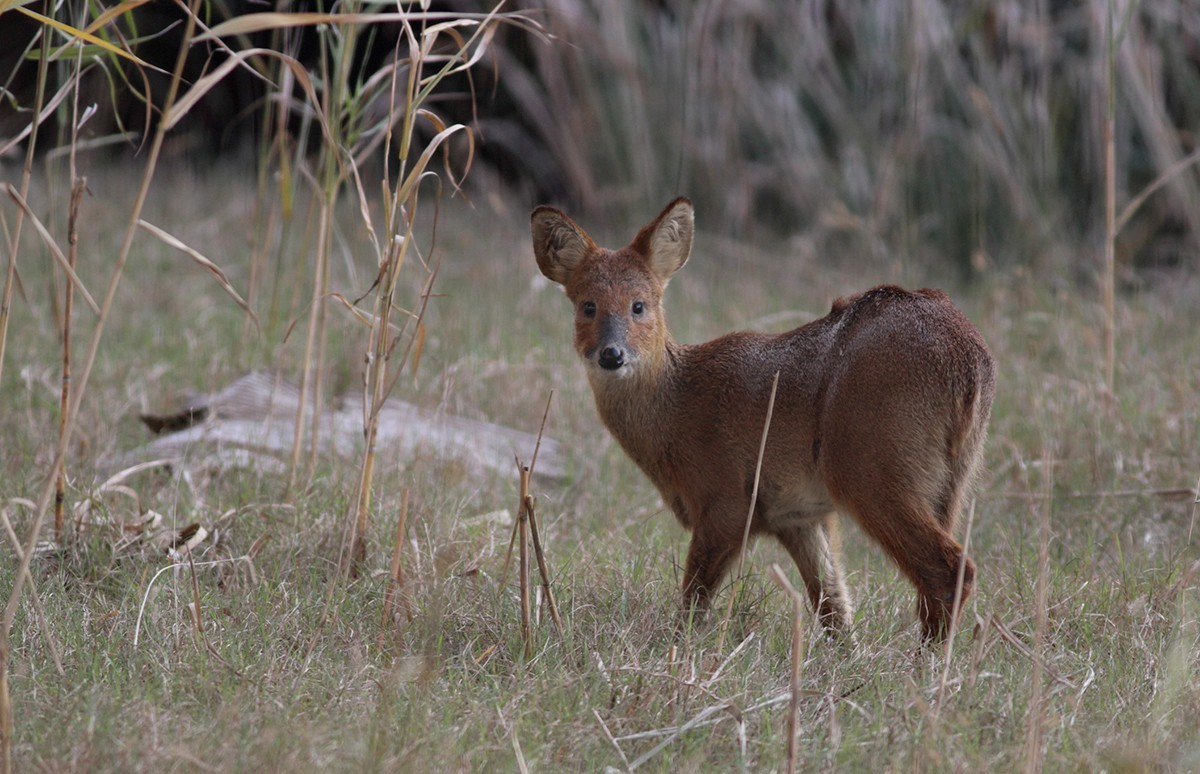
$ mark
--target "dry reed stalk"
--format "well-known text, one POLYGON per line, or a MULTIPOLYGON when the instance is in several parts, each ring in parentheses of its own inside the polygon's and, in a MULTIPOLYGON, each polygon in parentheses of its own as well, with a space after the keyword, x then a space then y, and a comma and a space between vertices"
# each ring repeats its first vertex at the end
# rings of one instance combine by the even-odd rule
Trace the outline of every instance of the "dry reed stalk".
MULTIPOLYGON (((774 375, 757 458, 750 502, 745 523, 734 584, 742 583, 745 559, 748 548, 751 526, 757 499, 761 475, 761 468, 765 452, 765 447, 772 418, 780 372, 777 371, 774 375)), ((728 600, 718 639, 717 652, 722 652, 727 630, 731 619, 734 599, 737 594, 731 593, 728 600)))
MULTIPOLYGON (((246 294, 247 303, 256 307, 261 284, 265 275, 269 248, 273 243, 282 246, 283 223, 290 223, 294 202, 293 178, 289 162, 288 108, 296 80, 291 69, 272 59, 271 81, 279 84, 275 93, 277 100, 264 102, 259 145, 260 149, 256 181, 254 240, 250 255, 246 294), (271 171, 270 160, 278 152, 280 205, 276 208, 274 199, 268 196, 268 187, 274 176, 271 171)), ((274 30, 270 46, 274 50, 285 50, 280 30, 274 30)), ((247 326, 243 332, 244 337, 249 336, 250 330, 247 326)))
POLYGON ((804 598, 787 579, 786 575, 777 563, 771 565, 770 574, 773 579, 791 598, 793 613, 790 689, 788 724, 787 773, 792 774, 796 771, 797 745, 799 726, 798 722, 800 690, 800 678, 805 657, 806 645, 803 629, 803 616, 806 604, 804 598))
POLYGON ((522 501, 528 512, 531 535, 544 591, 553 624, 557 633, 562 637, 563 631, 562 620, 552 591, 548 567, 542 546, 540 532, 534 506, 534 500, 529 491, 532 473, 535 468, 554 392, 549 390, 530 465, 524 469, 517 460, 523 480, 522 487, 526 493, 522 501))
MULTIPOLYGON (((468 69, 476 60, 470 47, 479 45, 486 25, 482 25, 468 40, 452 33, 455 49, 449 57, 433 53, 439 27, 435 27, 418 37, 412 27, 412 21, 425 19, 421 14, 400 14, 399 19, 410 48, 403 94, 398 97, 400 64, 383 68, 380 80, 387 83, 388 113, 383 132, 384 160, 389 166, 394 149, 399 162, 396 188, 390 188, 390 170, 385 164, 384 185, 386 238, 381 244, 376 238, 352 153, 345 169, 333 166, 333 156, 326 156, 327 180, 337 183, 328 189, 324 206, 328 206, 342 184, 351 177, 357 187, 364 223, 379 255, 377 274, 372 286, 375 308, 368 354, 368 368, 364 400, 366 445, 355 511, 350 523, 351 551, 344 560, 348 565, 365 560, 365 539, 374 471, 379 412, 408 364, 418 362, 425 313, 440 264, 440 257, 431 267, 422 259, 428 273, 418 314, 408 313, 400 332, 392 336, 391 316, 398 308, 396 297, 401 272, 410 248, 419 251, 415 244, 416 218, 420 188, 433 155, 454 133, 464 132, 471 149, 465 167, 469 170, 474 147, 473 133, 461 123, 448 127, 423 104, 437 85, 452 71, 468 69), (438 131, 414 162, 409 159, 417 137, 416 118, 427 118, 438 131), (386 368, 399 341, 408 333, 410 323, 416 323, 402 357, 389 374, 386 368), (436 61, 446 62, 436 74, 424 76, 425 66, 436 61), (402 116, 401 127, 393 147, 393 127, 396 115, 402 116)), ((334 73, 350 72, 349 52, 353 49, 357 26, 351 23, 334 73)), ((317 366, 323 358, 324 326, 322 322, 317 366)), ((494 22, 494 13, 485 19, 489 25, 494 22)), ((345 83, 337 83, 337 89, 345 89, 345 83)), ((457 185, 447 165, 447 174, 457 185)))
MULTIPOLYGON (((313 284, 303 360, 303 372, 300 389, 301 410, 297 415, 293 450, 289 465, 289 492, 296 481, 304 439, 304 407, 311 402, 312 409, 308 456, 305 463, 304 480, 311 480, 317 461, 320 426, 318 409, 323 399, 325 350, 327 341, 327 301, 330 283, 330 251, 334 217, 339 193, 347 176, 338 157, 346 143, 348 97, 351 61, 357 45, 358 25, 343 25, 341 36, 323 36, 320 52, 320 77, 325 86, 322 103, 316 107, 323 115, 334 141, 321 144, 321 198, 313 284)), ((362 548, 365 556, 365 545, 355 541, 351 550, 362 548)), ((351 12, 357 10, 357 3, 351 2, 345 10, 351 12)))
POLYGON ((613 746, 616 750, 626 770, 630 770, 630 763, 627 757, 601 716, 598 710, 593 709, 593 713, 601 727, 605 737, 613 746))
MULTIPOLYGON (((76 164, 79 122, 79 77, 83 68, 81 48, 77 52, 72 81, 73 93, 69 168, 72 185, 68 209, 68 268, 72 274, 76 274, 78 251, 78 217, 82 196, 86 188, 86 178, 79 176, 76 164)), ((63 433, 70 402, 71 358, 71 337, 75 288, 74 282, 65 282, 61 329, 62 343, 62 367, 59 434, 63 433)), ((55 514, 55 540, 61 545, 64 539, 64 514, 66 494, 66 458, 58 469, 54 504, 55 514)))
POLYGON ((191 587, 193 598, 192 604, 189 605, 192 619, 194 641, 198 650, 207 645, 206 639, 203 632, 203 621, 199 586, 192 552, 189 548, 187 552, 188 565, 190 570, 191 587))
POLYGON ((1033 669, 1030 676, 1031 692, 1023 771, 1031 774, 1042 770, 1044 736, 1045 706, 1043 661, 1048 623, 1048 590, 1050 526, 1050 515, 1052 504, 1049 497, 1053 485, 1051 458, 1048 448, 1044 454, 1043 463, 1044 487, 1047 496, 1040 509, 1039 525, 1038 572, 1036 583, 1034 608, 1035 622, 1033 651, 1037 656, 1033 661, 1033 669))
MULTIPOLYGON (((503 588, 511 558, 513 537, 519 537, 518 566, 520 597, 521 631, 525 659, 531 659, 533 652, 533 630, 531 617, 529 547, 531 538, 552 623, 556 632, 561 638, 563 631, 562 620, 553 596, 548 567, 541 544, 534 506, 534 500, 530 492, 532 465, 525 466, 518 456, 516 460, 519 476, 519 501, 517 518, 514 523, 514 536, 510 538, 509 550, 501 576, 499 587, 503 588)), ((550 403, 549 397, 534 452, 535 461, 545 424, 550 403)))
MULTIPOLYGON (((529 527, 536 559, 547 604, 556 633, 561 636, 563 632, 562 620, 552 591, 548 567, 541 542, 539 529, 532 495, 526 495, 525 506, 529 519, 529 527)), ((522 474, 528 479, 530 469, 526 469, 522 474)))
MULTIPOLYGON (((71 337, 75 284, 69 281, 65 283, 62 325, 62 369, 59 434, 61 438, 65 430, 70 401, 71 365, 71 337)), ((75 270, 77 264, 78 242, 78 215, 81 199, 86 187, 86 178, 75 177, 73 172, 73 182, 69 204, 68 225, 68 262, 71 269, 75 270)), ((66 471, 65 457, 57 471, 54 505, 55 513, 54 520, 55 540, 61 544, 64 538, 64 522, 66 471)))
POLYGON ((528 496, 529 467, 519 466, 520 470, 520 503, 518 515, 519 551, 518 569, 520 593, 521 634, 523 645, 524 659, 531 659, 533 652, 529 580, 528 531, 528 514, 525 506, 528 496))
MULTIPOLYGON (((391 318, 395 306, 392 301, 400 269, 403 265, 409 240, 402 238, 386 260, 381 289, 377 290, 375 309, 368 348, 368 368, 364 401, 364 425, 365 445, 359 487, 349 525, 349 551, 343 558, 343 571, 348 572, 366 561, 366 537, 369 521, 373 479, 376 460, 380 413, 414 351, 418 338, 415 334, 409 337, 407 345, 390 378, 386 367, 400 338, 407 332, 409 323, 415 319, 418 331, 424 319, 441 261, 434 264, 421 295, 421 306, 417 314, 406 319, 405 326, 393 337, 391 318)), ((410 220, 408 227, 411 235, 413 226, 410 220)))
MULTIPOLYGON (((131 249, 139 218, 149 192, 167 130, 166 122, 159 122, 152 139, 142 179, 99 313, 80 374, 78 387, 71 399, 66 423, 58 443, 50 470, 57 470, 62 465, 77 422, 80 407, 105 328, 131 249)), ((11 771, 11 706, 7 683, 7 667, 10 648, 9 637, 32 557, 56 487, 56 476, 50 475, 38 500, 33 521, 0 627, 0 746, 6 769, 11 771)), ((168 114, 175 103, 194 30, 200 0, 190 0, 179 52, 162 105, 163 115, 168 114)))
MULTIPOLYGON (((519 522, 515 519, 510 534, 510 540, 506 551, 506 555, 498 585, 498 589, 503 589, 507 577, 516 540, 519 522)), ((548 394, 547 401, 539 429, 531 462, 529 466, 530 476, 536 468, 536 463, 554 391, 550 390, 548 394)), ((518 456, 516 462, 519 473, 524 467, 518 456)), ((518 506, 520 508, 524 503, 523 497, 518 506)))
POLYGON ((1105 378, 1105 386, 1111 396, 1114 392, 1115 362, 1115 243, 1116 239, 1115 188, 1115 104, 1116 48, 1118 44, 1114 28, 1114 0, 1106 0, 1106 33, 1105 60, 1106 82, 1105 96, 1106 102, 1103 133, 1105 182, 1105 232, 1102 274, 1102 286, 1104 319, 1103 334, 1105 378))
POLYGON ((1196 522, 1198 507, 1200 507, 1200 478, 1198 478, 1196 486, 1193 491, 1194 495, 1189 525, 1187 544, 1191 546, 1194 527, 1196 522))
POLYGON ((953 654, 953 649, 958 629, 958 621, 961 614, 962 594, 965 576, 965 568, 969 553, 971 536, 976 505, 974 498, 969 508, 963 544, 962 558, 960 562, 956 581, 955 594, 952 607, 950 623, 944 650, 944 661, 936 698, 933 710, 935 721, 940 715, 953 654))
MULTIPOLYGON (((297 483, 304 444, 305 412, 311 404, 314 422, 318 412, 318 397, 313 394, 314 368, 320 365, 313 362, 321 317, 317 311, 323 306, 325 288, 322 283, 322 278, 327 276, 326 246, 331 206, 324 198, 321 203, 318 223, 317 250, 312 292, 309 303, 309 315, 299 389, 299 408, 295 422, 292 453, 289 462, 289 473, 286 491, 291 492, 297 483)), ((316 448, 316 439, 311 437, 310 442, 316 448)))
POLYGON ((395 600, 399 597, 401 610, 407 616, 407 600, 402 562, 403 546, 409 502, 409 490, 406 486, 402 493, 401 508, 397 526, 388 586, 384 594, 382 626, 387 626, 389 621, 399 622, 393 614, 393 608, 396 604, 395 600))
MULTIPOLYGON (((319 407, 324 403, 326 353, 328 341, 328 302, 330 283, 330 262, 329 255, 330 247, 327 243, 322 251, 325 255, 319 262, 323 267, 323 273, 317 283, 321 296, 316 309, 317 321, 316 357, 312 360, 313 367, 312 404, 308 442, 308 453, 304 469, 304 482, 310 482, 315 472, 320 446, 320 435, 321 427, 319 407)), ((327 241, 332 229, 323 229, 327 241)), ((308 361, 308 354, 306 350, 305 360, 308 361)))

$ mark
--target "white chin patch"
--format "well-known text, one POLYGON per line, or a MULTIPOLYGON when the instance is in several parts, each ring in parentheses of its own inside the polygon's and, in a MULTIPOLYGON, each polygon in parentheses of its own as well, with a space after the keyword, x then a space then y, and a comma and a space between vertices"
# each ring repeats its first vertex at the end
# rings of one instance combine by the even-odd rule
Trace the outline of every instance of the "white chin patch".
POLYGON ((628 379, 633 376, 634 370, 631 364, 627 362, 617 369, 606 369, 602 367, 594 361, 589 361, 590 370, 597 378, 608 379, 628 379))

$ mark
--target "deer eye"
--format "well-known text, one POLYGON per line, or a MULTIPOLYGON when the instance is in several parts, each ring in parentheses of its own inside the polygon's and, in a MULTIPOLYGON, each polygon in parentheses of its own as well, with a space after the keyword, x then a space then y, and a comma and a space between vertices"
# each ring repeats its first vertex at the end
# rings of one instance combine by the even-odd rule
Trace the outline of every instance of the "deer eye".
POLYGON ((593 318, 596 313, 596 304, 591 301, 586 301, 581 304, 581 310, 584 316, 588 318, 593 318))
POLYGON ((632 314, 636 316, 640 316, 644 313, 645 309, 644 303, 640 301, 637 301, 632 304, 632 314))

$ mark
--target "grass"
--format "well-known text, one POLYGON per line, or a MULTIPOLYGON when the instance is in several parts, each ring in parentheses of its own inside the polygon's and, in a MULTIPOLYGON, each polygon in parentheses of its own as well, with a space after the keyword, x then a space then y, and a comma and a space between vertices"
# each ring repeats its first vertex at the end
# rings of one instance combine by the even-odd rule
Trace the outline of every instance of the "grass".
MULTIPOLYGON (((791 673, 792 605, 767 574, 774 561, 796 578, 780 549, 763 541, 747 557, 748 581, 720 650, 718 626, 702 626, 678 644, 672 631, 685 535, 597 421, 584 376, 570 348, 570 309, 559 293, 537 280, 522 205, 501 214, 450 203, 441 214, 439 246, 445 257, 419 369, 399 382, 399 398, 536 432, 549 389, 556 391, 547 431, 571 451, 571 480, 533 486, 566 634, 559 641, 542 610, 534 658, 522 659, 515 578, 496 588, 511 523, 490 513, 517 510, 517 476, 478 479, 436 459, 376 470, 367 565, 358 579, 344 579, 336 565, 344 518, 356 495, 358 471, 323 459, 310 485, 284 496, 285 480, 235 471, 179 477, 145 472, 127 482, 142 504, 181 524, 198 520, 213 534, 195 554, 203 638, 192 622, 193 570, 187 563, 156 576, 170 559, 103 526, 82 531, 72 549, 32 565, 46 628, 25 595, 11 637, 15 770, 394 770, 622 768, 648 754, 648 770, 781 769, 786 761, 787 701, 764 705, 787 689, 791 673), (404 563, 415 614, 400 630, 381 618, 402 489, 411 490, 404 563), (57 673, 47 640, 57 643, 65 672, 57 673)), ((1200 767, 1200 602, 1195 497, 1158 492, 1194 488, 1200 475, 1200 325, 1200 280, 1177 273, 1118 298, 1116 393, 1104 390, 1102 314, 1093 291, 1016 272, 988 274, 970 288, 954 287, 954 277, 876 258, 819 255, 805 243, 739 245, 702 232, 692 260, 667 291, 668 313, 678 339, 697 342, 738 326, 780 329, 823 314, 832 298, 874 282, 947 285, 993 346, 1001 377, 971 538, 980 576, 944 680, 942 659, 919 651, 913 593, 876 547, 847 525, 849 583, 857 608, 853 642, 831 643, 809 627, 799 720, 799 769, 1012 769, 1030 762, 1047 770, 1200 767), (1037 638, 1039 525, 1048 514, 1044 638, 1037 638)), ((251 367, 302 362, 303 337, 283 338, 290 316, 263 314, 263 336, 247 340, 240 311, 204 272, 144 235, 136 239, 84 402, 69 463, 71 505, 94 491, 102 458, 143 441, 136 413, 165 407, 183 389, 216 389, 251 367)), ((57 425, 57 350, 48 260, 28 235, 21 268, 25 298, 14 306, 0 398, 0 496, 19 535, 26 534, 31 514, 11 500, 36 493, 49 470, 57 425)), ((161 171, 143 217, 220 260, 235 288, 245 287, 254 180, 233 166, 202 174, 178 165, 161 171)), ((124 167, 90 170, 79 273, 90 288, 102 280, 134 194, 124 167)), ((347 315, 330 313, 331 394, 357 383, 365 333, 347 315)), ((137 515, 128 496, 109 495, 100 510, 126 520, 137 515)), ((365 249, 347 211, 339 214, 345 250, 365 249)), ((43 209, 59 195, 38 175, 29 199, 43 209)), ((636 224, 612 222, 596 231, 625 239, 636 224)), ((0 588, 12 588, 16 561, 0 561, 0 588)), ((335 258, 334 287, 358 289, 335 258)), ((294 265, 270 280, 292 288, 294 265)), ((91 321, 81 313, 76 334, 85 341, 91 321)))

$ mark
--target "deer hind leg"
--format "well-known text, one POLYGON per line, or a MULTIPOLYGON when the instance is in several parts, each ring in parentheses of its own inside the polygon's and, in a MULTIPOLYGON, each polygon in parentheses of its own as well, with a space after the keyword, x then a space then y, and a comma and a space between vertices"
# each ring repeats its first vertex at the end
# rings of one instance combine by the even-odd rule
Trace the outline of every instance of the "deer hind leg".
POLYGON ((975 573, 974 563, 964 555, 962 547, 943 527, 933 507, 911 495, 901 495, 889 502, 863 497, 844 498, 846 510, 875 541, 881 545, 915 587, 918 594, 918 613, 922 626, 923 637, 926 641, 941 640, 948 632, 952 621, 960 568, 962 564, 962 587, 958 605, 959 612, 972 591, 975 573))
POLYGON ((800 573, 813 610, 822 626, 831 633, 841 633, 848 629, 853 615, 851 598, 846 586, 841 561, 840 539, 836 514, 832 513, 818 519, 811 519, 792 524, 778 531, 775 535, 793 559, 800 573))
MULTIPOLYGON (((953 534, 965 498, 976 472, 986 431, 986 413, 981 423, 976 409, 973 405, 966 410, 966 416, 960 420, 959 426, 950 437, 946 452, 947 464, 945 481, 935 503, 935 511, 942 528, 953 534)), ((990 404, 981 409, 990 412, 990 404)))

